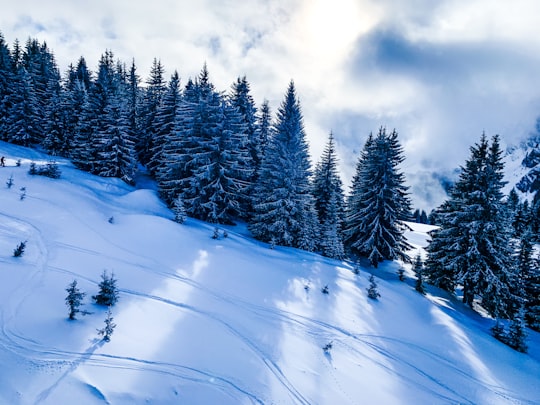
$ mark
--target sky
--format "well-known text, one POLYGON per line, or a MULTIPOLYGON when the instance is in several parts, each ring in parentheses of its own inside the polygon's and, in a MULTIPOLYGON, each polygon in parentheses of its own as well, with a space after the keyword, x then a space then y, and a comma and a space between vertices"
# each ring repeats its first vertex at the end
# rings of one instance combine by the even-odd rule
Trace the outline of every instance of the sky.
POLYGON ((300 100, 313 163, 318 161, 331 130, 336 140, 344 181, 349 184, 358 155, 369 133, 383 126, 398 131, 406 156, 402 169, 413 177, 424 178, 433 172, 449 171, 461 165, 468 156, 469 148, 485 132, 489 136, 500 134, 504 145, 516 144, 533 130, 540 111, 540 40, 537 21, 540 5, 537 0, 470 0, 466 1, 450 0, 250 0, 155 0, 151 2, 135 0, 95 0, 90 3, 81 0, 15 1, 1 0, 0 30, 10 45, 17 37, 22 43, 29 37, 45 40, 54 53, 61 71, 83 55, 93 70, 104 50, 112 50, 116 57, 129 64, 133 58, 143 79, 147 78, 153 59, 158 58, 165 67, 167 79, 177 69, 183 83, 197 75, 206 62, 212 80, 218 89, 228 91, 236 78, 246 75, 257 105, 267 98, 274 113, 281 103, 290 80, 294 80, 300 100))

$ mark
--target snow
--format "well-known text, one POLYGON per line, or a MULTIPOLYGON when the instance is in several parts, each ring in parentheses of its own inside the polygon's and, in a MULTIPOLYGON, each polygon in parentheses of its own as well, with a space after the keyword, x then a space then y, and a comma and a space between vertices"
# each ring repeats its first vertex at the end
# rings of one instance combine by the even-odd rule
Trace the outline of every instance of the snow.
MULTIPOLYGON (((182 226, 172 221, 173 215, 157 197, 154 188, 136 189, 116 179, 99 178, 76 170, 68 161, 57 159, 63 175, 57 180, 27 174, 30 161, 47 161, 50 157, 35 151, 0 142, 0 154, 6 156, 7 167, 0 169, 0 183, 13 175, 14 187, 0 186, 0 378, 0 404, 61 404, 77 402, 81 404, 356 404, 367 403, 390 404, 540 404, 540 335, 530 331, 528 355, 516 352, 489 336, 493 321, 462 306, 457 300, 430 286, 426 298, 415 292, 410 265, 406 265, 406 282, 399 282, 396 272, 401 263, 385 262, 378 269, 362 268, 359 275, 353 274, 352 265, 291 248, 274 248, 250 238, 244 226, 226 227, 228 237, 213 240, 214 225, 190 219, 182 226), (117 327, 107 344, 98 338, 96 330, 103 327, 107 310, 90 303, 105 269, 114 272, 120 291, 119 302, 111 309, 117 327), (67 287, 74 278, 87 294, 84 308, 93 313, 69 322, 64 301, 67 287), (381 296, 377 302, 366 297, 369 274, 375 274, 381 296), (27 240, 24 256, 16 258, 11 254, 18 243, 27 240), (26 198, 20 200, 20 187, 26 187, 26 198), (328 354, 321 348, 332 341, 328 354), (330 294, 320 293, 326 284, 330 294)), ((410 223, 409 240, 418 252, 426 243, 429 226, 410 223)))

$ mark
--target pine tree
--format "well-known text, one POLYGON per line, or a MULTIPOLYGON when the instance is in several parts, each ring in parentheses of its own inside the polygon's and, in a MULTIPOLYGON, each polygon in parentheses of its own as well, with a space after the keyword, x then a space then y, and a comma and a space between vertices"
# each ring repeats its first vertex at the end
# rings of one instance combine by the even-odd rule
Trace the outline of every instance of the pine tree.
POLYGON ((414 260, 413 266, 413 270, 416 276, 415 288, 416 290, 417 291, 423 295, 425 294, 425 289, 423 283, 423 273, 424 267, 421 255, 418 253, 414 260))
POLYGON ((324 256, 336 259, 343 259, 345 256, 341 231, 340 222, 340 216, 343 212, 342 200, 338 203, 337 201, 338 195, 334 193, 331 197, 326 208, 325 218, 321 224, 320 222, 320 238, 318 242, 321 252, 324 256))
POLYGON ((506 341, 509 346, 522 353, 526 353, 528 349, 526 342, 527 334, 524 318, 524 311, 522 306, 510 323, 509 329, 506 341))
POLYGON ((101 275, 102 279, 99 285, 99 293, 91 297, 98 305, 111 306, 115 305, 118 300, 119 294, 118 289, 116 284, 117 282, 112 272, 110 277, 105 269, 101 275))
POLYGON ((520 240, 520 244, 517 259, 517 264, 519 275, 520 285, 523 290, 522 294, 525 299, 524 310, 524 318, 527 324, 533 329, 540 331, 540 269, 539 262, 533 258, 533 252, 532 233, 529 231, 524 234, 520 240))
POLYGON ((471 148, 471 156, 461 171, 460 176, 453 189, 449 200, 443 204, 437 215, 440 229, 432 233, 432 238, 428 247, 427 273, 430 280, 446 272, 451 281, 449 288, 458 285, 463 286, 463 302, 472 307, 476 296, 481 298, 482 306, 494 317, 511 316, 516 296, 511 290, 517 279, 513 261, 510 240, 510 230, 503 201, 502 187, 504 187, 502 154, 497 136, 493 136, 491 146, 483 134, 480 142, 471 148))
MULTIPOLYGON (((158 107, 156 114, 155 121, 156 130, 155 135, 155 141, 151 153, 151 158, 148 164, 148 169, 156 178, 160 183, 167 179, 167 164, 172 162, 165 162, 166 153, 163 151, 170 146, 175 147, 167 144, 174 143, 176 117, 181 103, 180 80, 177 70, 175 71, 170 79, 167 90, 163 97, 162 103, 158 107)), ((171 151, 169 147, 168 154, 171 151)))
POLYGON ((113 321, 112 313, 110 307, 107 312, 107 316, 105 320, 105 324, 104 328, 100 329, 97 329, 98 335, 103 337, 104 342, 109 342, 111 336, 115 329, 116 325, 113 321))
POLYGON ((174 217, 175 222, 179 223, 181 224, 185 222, 187 218, 187 216, 184 205, 181 195, 179 195, 174 199, 173 211, 175 215, 175 219, 174 217))
POLYGON ((254 213, 249 224, 249 228, 255 237, 266 242, 272 242, 279 245, 296 247, 307 250, 314 250, 316 246, 315 240, 318 227, 315 208, 309 178, 311 174, 308 147, 305 137, 302 115, 294 84, 291 80, 284 100, 279 108, 273 135, 269 142, 262 162, 258 180, 254 193, 256 200, 254 207, 254 213))
POLYGON ((42 125, 43 121, 39 109, 40 108, 33 82, 31 77, 25 68, 22 66, 18 68, 12 84, 12 94, 9 107, 7 125, 8 130, 7 141, 25 146, 29 146, 39 141, 43 132, 42 125))
POLYGON ((13 256, 16 257, 21 257, 24 253, 26 246, 27 241, 21 241, 14 250, 13 252, 13 256))
POLYGON ((315 201, 315 206, 322 229, 320 243, 321 251, 323 255, 338 259, 342 259, 344 255, 342 236, 342 231, 345 210, 344 203, 344 195, 342 185, 337 166, 337 159, 334 142, 333 134, 330 133, 328 141, 320 161, 316 164, 313 183, 313 193, 315 201))
POLYGON ((256 173, 261 146, 260 143, 262 140, 258 131, 257 110, 254 100, 250 93, 250 85, 245 75, 241 78, 238 78, 232 86, 231 93, 228 99, 230 106, 238 112, 241 125, 239 129, 243 131, 238 135, 239 139, 239 143, 244 149, 244 158, 241 164, 239 179, 243 184, 244 191, 239 201, 239 214, 243 219, 247 219, 252 209, 252 201, 251 194, 256 177, 256 173))
POLYGON ((368 294, 368 297, 372 299, 376 300, 381 296, 379 292, 378 291, 378 286, 376 282, 375 278, 372 274, 369 279, 370 284, 368 288, 366 289, 368 294))
POLYGON ((406 262, 411 262, 407 252, 411 247, 407 242, 403 232, 408 228, 404 222, 408 218, 410 211, 410 203, 403 173, 399 172, 399 166, 404 160, 402 149, 398 141, 396 130, 387 135, 385 128, 381 128, 377 136, 372 139, 368 139, 368 144, 357 167, 358 175, 352 180, 360 190, 353 190, 350 202, 355 205, 348 208, 348 221, 346 233, 348 247, 352 252, 367 257, 373 266, 377 267, 378 263, 384 260, 400 259, 406 262))
POLYGON ((159 60, 154 59, 153 63, 144 93, 141 108, 141 128, 140 137, 136 145, 138 159, 143 165, 147 165, 152 160, 152 152, 155 145, 156 128, 156 117, 163 98, 167 90, 167 85, 164 76, 164 68, 159 60))
POLYGON ((136 162, 135 157, 135 141, 131 129, 129 121, 129 113, 125 99, 126 94, 120 87, 111 95, 103 112, 104 115, 102 123, 103 127, 100 133, 102 136, 102 144, 97 153, 99 163, 95 169, 96 174, 105 177, 115 177, 120 178, 129 184, 133 183, 136 162))
POLYGON ((208 70, 205 65, 195 83, 188 81, 176 118, 176 130, 163 147, 165 167, 160 176, 160 193, 171 203, 177 195, 181 194, 187 215, 213 223, 233 224, 235 219, 246 215, 242 211, 242 203, 246 198, 248 180, 251 175, 247 162, 249 159, 245 136, 245 126, 237 109, 230 106, 209 80, 208 70))
POLYGON ((80 291, 77 286, 77 282, 75 279, 72 283, 71 282, 66 290, 68 294, 65 300, 66 304, 69 309, 69 319, 72 320, 76 319, 76 315, 82 311, 79 309, 86 294, 86 293, 80 291))
POLYGON ((7 140, 9 131, 8 127, 9 123, 8 123, 10 104, 13 80, 13 63, 8 45, 6 43, 3 35, 0 31, 0 140, 7 140))

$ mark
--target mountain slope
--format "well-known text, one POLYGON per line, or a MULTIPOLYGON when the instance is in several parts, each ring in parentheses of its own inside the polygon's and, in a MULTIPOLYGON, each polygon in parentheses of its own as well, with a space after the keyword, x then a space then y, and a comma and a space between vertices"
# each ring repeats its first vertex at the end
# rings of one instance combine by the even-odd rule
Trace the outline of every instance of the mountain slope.
MULTIPOLYGON (((403 283, 397 280, 398 263, 385 263, 375 271, 381 295, 379 302, 367 299, 368 267, 355 276, 350 265, 290 248, 271 248, 250 238, 243 226, 227 227, 228 236, 212 240, 213 226, 190 219, 183 226, 173 222, 171 213, 150 189, 134 189, 115 179, 103 179, 75 170, 68 162, 60 160, 61 180, 27 175, 29 161, 46 161, 48 157, 32 150, 0 143, 0 154, 6 156, 7 167, 0 169, 0 181, 13 175, 14 186, 0 188, 0 359, 3 369, 0 381, 0 404, 50 404, 71 403, 75 397, 80 404, 252 404, 321 404, 400 403, 531 404, 540 402, 540 337, 531 332, 528 355, 513 351, 488 335, 491 322, 433 288, 425 298, 414 291, 412 278, 403 283), (108 344, 98 339, 96 329, 103 327, 107 309, 90 304, 104 269, 114 271, 120 290, 120 301, 111 309, 117 326, 108 344), (68 321, 65 288, 75 278, 87 295, 85 308, 93 314, 68 321), (12 257, 13 248, 24 239, 28 242, 23 257, 12 257), (333 347, 326 353, 322 348, 331 342, 333 347), (320 293, 326 284, 330 294, 320 293), (27 189, 21 201, 21 186, 27 189)), ((425 244, 428 226, 411 224, 415 228, 407 237, 417 247, 425 244)))

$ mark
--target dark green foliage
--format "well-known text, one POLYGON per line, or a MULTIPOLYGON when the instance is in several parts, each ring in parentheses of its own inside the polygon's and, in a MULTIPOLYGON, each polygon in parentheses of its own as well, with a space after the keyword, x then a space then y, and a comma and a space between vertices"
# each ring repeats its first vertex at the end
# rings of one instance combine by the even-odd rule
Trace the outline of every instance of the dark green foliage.
POLYGON ((31 161, 28 173, 31 175, 39 175, 55 179, 59 179, 61 175, 61 171, 58 165, 54 160, 43 165, 37 165, 31 161))
POLYGON ((525 298, 524 309, 524 318, 528 326, 536 330, 540 331, 540 268, 539 261, 533 258, 533 250, 532 235, 529 230, 521 238, 517 258, 517 264, 519 275, 519 289, 516 293, 525 298))
POLYGON ((345 209, 344 204, 344 195, 341 181, 337 165, 337 159, 334 142, 333 134, 330 133, 328 141, 320 161, 317 163, 314 174, 313 187, 313 193, 315 200, 315 207, 321 229, 319 240, 318 242, 321 253, 325 256, 341 260, 344 256, 344 252, 342 231, 344 220, 345 209))
POLYGON ((277 118, 274 128, 274 134, 269 141, 261 166, 254 193, 256 201, 254 205, 254 211, 248 227, 256 238, 273 244, 296 247, 310 251, 315 250, 318 224, 309 178, 311 173, 308 147, 304 130, 302 115, 294 84, 291 80, 284 100, 278 111, 277 118))
POLYGON ((107 316, 104 322, 105 322, 105 326, 101 329, 97 329, 98 335, 103 337, 104 342, 109 342, 111 336, 115 329, 116 325, 113 321, 114 317, 113 319, 112 315, 110 307, 107 312, 107 316))
POLYGON ((493 337, 519 352, 526 353, 528 349, 526 342, 527 336, 528 336, 525 325, 523 307, 516 314, 516 316, 510 321, 511 322, 507 331, 498 319, 496 325, 491 329, 493 337))
POLYGON ((10 176, 6 182, 6 185, 9 190, 13 185, 14 184, 13 175, 10 175, 10 176))
POLYGON ((422 210, 416 209, 412 215, 412 218, 416 223, 429 224, 430 222, 428 218, 428 216, 425 210, 422 210))
POLYGON ((175 221, 176 222, 181 224, 185 222, 187 218, 187 216, 183 201, 181 195, 178 195, 174 201, 173 203, 173 207, 172 209, 175 215, 174 219, 175 221))
POLYGON ((366 289, 368 294, 368 298, 376 300, 381 296, 378 290, 378 286, 376 282, 375 278, 372 274, 369 279, 370 283, 369 287, 366 289))
POLYGON ((406 262, 411 262, 407 252, 411 247, 406 240, 403 232, 408 228, 403 221, 409 220, 410 203, 403 173, 399 171, 399 166, 404 160, 402 147, 398 142, 396 130, 387 133, 385 128, 380 128, 378 136, 368 138, 358 162, 348 203, 345 236, 346 245, 351 252, 368 258, 373 266, 377 267, 378 263, 384 260, 400 259, 406 262))
POLYGON ((463 302, 472 307, 476 298, 480 298, 482 306, 494 317, 511 316, 518 295, 514 294, 514 287, 517 279, 510 239, 511 233, 506 208, 503 203, 503 170, 504 166, 498 136, 493 136, 491 146, 483 134, 480 142, 471 148, 471 155, 464 165, 448 200, 437 211, 437 221, 440 228, 431 232, 431 240, 427 248, 426 273, 429 281, 452 292, 459 284, 463 289, 463 302))
POLYGON ((117 281, 115 278, 113 273, 109 276, 106 270, 104 270, 101 276, 102 280, 99 284, 99 294, 92 296, 92 299, 95 300, 96 304, 106 306, 111 306, 115 305, 118 300, 119 296, 117 285, 116 286, 117 281))
POLYGON ((423 283, 423 279, 424 267, 421 255, 419 253, 415 258, 413 264, 413 270, 416 276, 415 287, 416 291, 423 295, 425 294, 425 289, 423 283))
POLYGON ((27 241, 21 241, 14 250, 13 252, 13 256, 16 257, 21 257, 23 254, 25 250, 27 241))
POLYGON ((74 320, 77 314, 82 311, 79 309, 86 294, 86 293, 80 291, 77 285, 77 281, 75 280, 67 287, 66 291, 68 294, 65 300, 66 304, 69 309, 69 319, 74 320))

